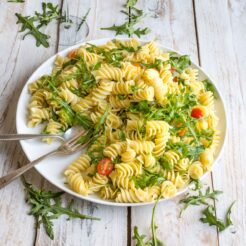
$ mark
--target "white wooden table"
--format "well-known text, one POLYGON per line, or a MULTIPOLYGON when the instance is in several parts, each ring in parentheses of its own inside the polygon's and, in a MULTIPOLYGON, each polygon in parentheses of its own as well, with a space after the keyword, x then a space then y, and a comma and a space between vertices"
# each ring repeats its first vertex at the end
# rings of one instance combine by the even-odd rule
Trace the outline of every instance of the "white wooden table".
MULTIPOLYGON (((215 189, 223 190, 224 193, 216 204, 216 212, 219 217, 223 216, 228 206, 233 200, 237 200, 232 217, 237 229, 236 235, 228 230, 220 234, 215 228, 199 222, 201 208, 192 208, 187 210, 182 219, 177 219, 180 207, 178 203, 180 198, 158 204, 156 216, 157 220, 159 238, 166 242, 167 246, 185 245, 190 246, 210 245, 237 246, 246 245, 246 115, 246 1, 242 0, 172 0, 139 0, 137 5, 156 18, 148 16, 141 25, 150 27, 151 33, 147 35, 147 39, 156 38, 160 43, 190 55, 194 61, 198 62, 216 81, 225 98, 228 115, 228 135, 222 160, 213 172, 206 180, 215 189)), ((120 208, 110 207, 94 204, 80 200, 76 200, 75 205, 80 212, 101 217, 101 221, 87 221, 75 220, 67 221, 64 217, 55 222, 55 238, 52 242, 47 236, 43 228, 36 229, 33 217, 27 215, 29 208, 24 199, 24 192, 20 180, 17 180, 0 191, 0 245, 13 246, 22 246, 36 245, 40 246, 55 245, 73 246, 78 245, 98 245, 117 246, 134 245, 132 238, 134 225, 138 225, 141 232, 149 235, 149 228, 152 206, 128 208, 120 208)), ((41 47, 37 48, 32 38, 21 41, 22 34, 18 33, 20 26, 16 25, 16 12, 28 15, 41 8, 41 1, 27 0, 22 4, 10 4, 5 0, 1 0, 0 5, 0 133, 15 133, 15 113, 17 101, 22 88, 29 76, 40 64, 59 50, 64 49, 59 43, 59 26, 55 23, 45 29, 51 36, 51 45, 48 49, 41 47)), ((121 24, 125 17, 119 13, 124 0, 68 0, 71 15, 82 17, 90 6, 91 10, 88 20, 90 31, 87 40, 114 36, 112 32, 100 30, 100 27, 110 26, 115 23, 121 24)), ((0 143, 0 176, 17 168, 19 162, 23 164, 27 162, 18 142, 0 143)), ((36 171, 32 170, 27 175, 28 180, 37 186, 49 189, 55 189, 42 178, 36 171)), ((52 0, 53 3, 62 4, 57 0, 52 0)), ((64 200, 71 198, 67 195, 64 200)))

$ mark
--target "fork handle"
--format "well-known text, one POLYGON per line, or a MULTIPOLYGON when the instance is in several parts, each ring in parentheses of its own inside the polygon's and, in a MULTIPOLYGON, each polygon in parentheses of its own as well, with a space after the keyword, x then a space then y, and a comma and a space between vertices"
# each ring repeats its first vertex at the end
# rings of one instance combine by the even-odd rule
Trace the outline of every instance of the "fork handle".
POLYGON ((0 189, 2 188, 14 180, 18 177, 22 175, 24 173, 29 170, 33 167, 38 163, 49 156, 53 155, 59 151, 55 150, 44 155, 22 167, 19 168, 0 178, 0 189))
POLYGON ((65 139, 61 136, 52 134, 51 135, 47 134, 0 134, 0 140, 4 141, 17 140, 21 140, 37 138, 43 138, 47 137, 56 138, 63 140, 65 139))

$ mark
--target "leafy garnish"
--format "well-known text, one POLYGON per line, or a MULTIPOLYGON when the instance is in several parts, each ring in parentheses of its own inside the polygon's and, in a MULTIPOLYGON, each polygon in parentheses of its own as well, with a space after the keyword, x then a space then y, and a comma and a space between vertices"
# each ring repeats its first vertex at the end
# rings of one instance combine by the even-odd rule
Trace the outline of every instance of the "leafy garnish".
POLYGON ((61 202, 61 196, 65 192, 55 192, 40 190, 36 188, 25 180, 25 179, 22 175, 22 181, 24 185, 27 195, 27 202, 32 206, 30 213, 32 215, 36 218, 38 228, 42 224, 44 225, 46 232, 51 239, 54 239, 53 220, 58 218, 62 215, 67 215, 68 219, 75 218, 86 219, 97 220, 101 220, 98 218, 81 214, 79 212, 72 208, 72 200, 67 207, 62 207, 61 202))
POLYGON ((208 200, 216 200, 218 195, 224 192, 217 190, 211 191, 210 188, 209 186, 203 194, 201 190, 198 190, 198 194, 196 195, 186 196, 186 198, 182 199, 178 202, 184 204, 183 208, 181 210, 180 215, 182 214, 184 210, 185 210, 191 205, 202 205, 200 204, 208 205, 208 200))
POLYGON ((77 31, 78 32, 83 25, 85 23, 91 9, 89 8, 85 15, 83 16, 81 21, 78 26, 77 31))
POLYGON ((169 61, 168 61, 171 65, 174 68, 180 73, 182 73, 184 69, 186 69, 191 63, 189 56, 187 55, 180 56, 176 54, 172 54, 170 57, 169 61))
POLYGON ((206 79, 202 81, 207 91, 211 91, 213 94, 215 99, 219 98, 218 97, 218 93, 215 87, 212 83, 210 83, 212 82, 207 79, 206 79))
POLYGON ((126 7, 131 8, 129 7, 134 7, 136 5, 137 1, 138 0, 127 0, 126 7))
POLYGON ((145 189, 143 188, 156 185, 160 185, 163 181, 164 183, 165 179, 162 175, 158 173, 154 173, 150 172, 149 171, 145 169, 142 175, 141 175, 137 177, 135 176, 132 178, 137 188, 145 189))
POLYGON ((157 204, 159 200, 159 198, 158 198, 152 210, 151 225, 151 233, 152 237, 146 242, 144 240, 146 237, 146 235, 140 235, 138 231, 138 227, 136 226, 134 226, 134 232, 133 239, 136 240, 136 246, 164 246, 164 243, 159 240, 156 235, 156 231, 157 227, 155 223, 155 212, 157 204))
POLYGON ((116 37, 118 35, 125 34, 131 37, 134 35, 135 35, 140 38, 142 34, 143 35, 145 35, 150 32, 149 28, 136 28, 136 26, 141 20, 144 16, 144 15, 143 11, 134 7, 137 1, 128 1, 127 6, 129 7, 129 11, 127 7, 126 9, 121 11, 121 12, 127 16, 126 22, 124 24, 120 25, 114 25, 110 27, 101 28, 101 30, 108 30, 115 31, 116 35, 115 33, 116 37))
POLYGON ((171 161, 169 160, 164 156, 160 158, 159 161, 160 165, 162 166, 164 170, 171 170, 175 167, 174 166, 173 162, 169 162, 171 161))
POLYGON ((152 63, 141 63, 142 66, 148 68, 160 68, 160 66, 165 62, 159 59, 154 59, 156 60, 152 63))
POLYGON ((29 31, 23 36, 23 40, 27 35, 32 35, 36 40, 36 46, 38 46, 42 45, 47 48, 48 46, 49 48, 49 44, 48 42, 49 36, 39 31, 34 25, 34 21, 33 17, 28 17, 23 16, 20 14, 16 13, 15 15, 16 15, 18 19, 17 23, 21 23, 22 25, 20 32, 23 32, 27 30, 29 31))
POLYGON ((230 219, 231 214, 231 210, 233 205, 234 205, 235 201, 229 206, 227 213, 226 212, 225 224, 221 219, 217 219, 215 212, 215 210, 214 206, 210 205, 204 210, 203 209, 202 214, 205 216, 201 218, 200 217, 200 221, 204 223, 207 223, 211 226, 215 225, 220 232, 223 231, 231 225, 233 224, 231 218, 230 219))
MULTIPOLYGON (((42 2, 42 12, 40 13, 36 11, 35 10, 35 15, 33 16, 34 20, 38 22, 37 28, 39 29, 40 28, 43 26, 47 26, 51 21, 56 20, 60 21, 61 22, 66 22, 67 20, 67 18, 66 11, 63 15, 62 10, 59 6, 60 5, 54 5, 50 2, 48 3, 42 2)), ((70 20, 69 20, 70 22, 72 21, 70 20)))
POLYGON ((49 48, 49 41, 48 43, 49 36, 44 33, 40 32, 40 28, 47 25, 53 20, 57 20, 61 22, 71 21, 67 16, 66 11, 63 15, 61 8, 60 10, 59 5, 54 5, 51 3, 47 3, 43 2, 42 5, 42 12, 40 13, 36 11, 34 15, 32 16, 22 16, 22 15, 18 13, 14 14, 16 15, 18 19, 17 24, 22 24, 20 31, 21 32, 27 31, 25 35, 24 34, 23 39, 28 35, 32 35, 36 40, 36 46, 38 46, 42 45, 47 48, 48 46, 49 48))

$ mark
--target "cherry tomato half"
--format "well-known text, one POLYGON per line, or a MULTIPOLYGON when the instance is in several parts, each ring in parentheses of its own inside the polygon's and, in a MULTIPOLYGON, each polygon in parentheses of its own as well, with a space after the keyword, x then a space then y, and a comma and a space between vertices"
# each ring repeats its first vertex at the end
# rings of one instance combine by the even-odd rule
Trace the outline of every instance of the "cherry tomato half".
POLYGON ((100 175, 107 176, 111 173, 113 169, 113 165, 111 159, 109 158, 105 158, 100 161, 99 162, 97 166, 97 171, 100 175))
POLYGON ((196 119, 201 118, 203 117, 203 111, 199 108, 193 108, 191 114, 191 116, 194 118, 198 118, 196 119))

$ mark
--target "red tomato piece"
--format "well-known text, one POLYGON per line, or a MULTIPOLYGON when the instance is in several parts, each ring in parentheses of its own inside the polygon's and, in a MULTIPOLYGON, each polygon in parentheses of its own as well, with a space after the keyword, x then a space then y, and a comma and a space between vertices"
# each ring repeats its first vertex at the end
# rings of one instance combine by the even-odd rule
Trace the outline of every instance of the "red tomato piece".
POLYGON ((100 175, 107 176, 111 173, 113 169, 113 165, 111 159, 109 158, 105 158, 100 161, 99 162, 97 166, 97 171, 100 175))
POLYGON ((173 81, 176 82, 178 82, 178 78, 176 77, 174 77, 173 81))
POLYGON ((198 118, 196 119, 201 118, 203 117, 203 111, 199 108, 193 108, 191 114, 191 116, 194 118, 198 118))

